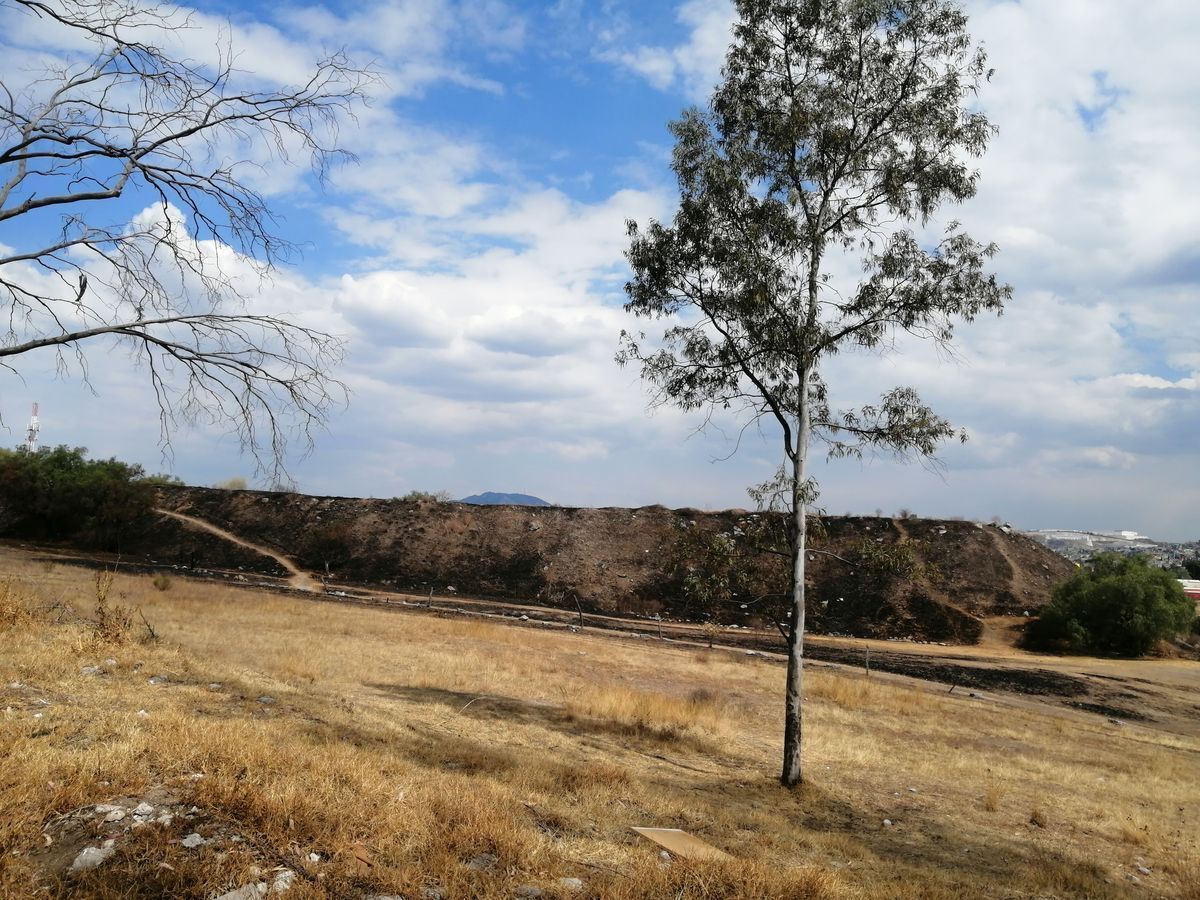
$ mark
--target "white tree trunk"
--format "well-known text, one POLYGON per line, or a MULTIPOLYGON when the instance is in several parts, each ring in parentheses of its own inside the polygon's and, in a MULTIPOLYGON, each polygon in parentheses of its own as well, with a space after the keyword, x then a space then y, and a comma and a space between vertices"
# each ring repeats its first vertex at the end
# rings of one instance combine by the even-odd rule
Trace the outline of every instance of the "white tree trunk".
POLYGON ((798 431, 792 478, 794 551, 792 577, 792 605, 789 619, 784 748, 784 757, 781 783, 789 788, 802 782, 801 750, 802 744, 802 696, 806 586, 805 573, 806 551, 806 472, 810 425, 808 394, 809 370, 803 365, 799 373, 798 431))

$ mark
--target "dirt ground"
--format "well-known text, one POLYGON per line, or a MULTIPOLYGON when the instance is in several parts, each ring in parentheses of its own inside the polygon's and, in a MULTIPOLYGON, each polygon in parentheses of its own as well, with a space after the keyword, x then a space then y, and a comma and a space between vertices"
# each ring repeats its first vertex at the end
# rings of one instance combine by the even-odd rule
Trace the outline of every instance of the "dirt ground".
MULTIPOLYGON (((1167 733, 1200 736, 1200 661, 1164 658, 1134 660, 1033 654, 1016 647, 1024 616, 997 617, 983 619, 983 640, 977 645, 808 635, 805 655, 812 665, 867 672, 873 677, 922 687, 928 690, 967 696, 980 702, 1019 707, 1053 708, 1068 718, 1100 719, 1117 729, 1133 723, 1167 733)), ((478 618, 524 628, 548 629, 643 641, 649 646, 691 646, 753 656, 784 665, 783 639, 775 629, 729 626, 719 628, 656 618, 560 609, 541 605, 458 595, 451 596, 373 589, 308 576, 283 557, 272 553, 280 577, 249 575, 240 570, 203 570, 192 577, 256 590, 266 588, 316 602, 377 607, 400 613, 432 613, 449 618, 478 618)), ((109 557, 87 557, 44 548, 37 551, 36 559, 89 567, 112 566, 116 561, 109 557)), ((124 571, 154 573, 164 567, 119 563, 124 571)))
MULTIPOLYGON (((750 551, 750 535, 765 522, 761 514, 737 510, 715 512, 657 507, 588 509, 507 506, 310 496, 280 492, 230 491, 200 488, 164 488, 159 499, 163 511, 192 517, 192 523, 156 516, 124 537, 121 555, 128 561, 283 574, 277 554, 284 554, 300 568, 341 584, 438 596, 463 595, 631 617, 659 615, 676 620, 714 619, 724 624, 771 626, 770 616, 758 613, 786 592, 787 572, 779 557, 750 551), (698 608, 689 603, 683 584, 689 574, 704 568, 703 542, 719 534, 733 538, 752 577, 741 593, 698 608), (220 539, 214 528, 235 536, 240 543, 220 539)), ((1034 612, 1048 602, 1053 586, 1075 570, 1072 564, 1032 540, 1004 528, 964 521, 825 516, 814 522, 809 567, 811 632, 968 643, 981 639, 984 618, 1034 612), (870 555, 885 560, 898 551, 912 563, 903 576, 871 569, 870 555)))

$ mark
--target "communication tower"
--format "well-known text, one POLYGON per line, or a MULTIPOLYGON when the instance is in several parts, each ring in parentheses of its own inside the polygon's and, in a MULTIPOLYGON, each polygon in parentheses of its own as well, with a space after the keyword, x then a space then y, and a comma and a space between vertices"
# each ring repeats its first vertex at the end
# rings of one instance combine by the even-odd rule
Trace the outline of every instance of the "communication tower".
POLYGON ((36 402, 32 404, 32 412, 27 431, 25 444, 25 448, 28 452, 33 453, 37 451, 40 428, 38 413, 38 405, 36 402))

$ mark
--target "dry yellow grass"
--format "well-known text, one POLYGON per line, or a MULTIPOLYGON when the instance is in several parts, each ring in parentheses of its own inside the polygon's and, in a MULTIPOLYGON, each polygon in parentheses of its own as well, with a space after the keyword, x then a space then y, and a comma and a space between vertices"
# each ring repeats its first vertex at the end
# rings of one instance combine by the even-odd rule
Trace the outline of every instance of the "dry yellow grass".
POLYGON ((0 895, 27 897, 45 874, 44 825, 78 807, 165 789, 246 840, 184 850, 178 828, 144 828, 118 843, 114 858, 93 872, 49 885, 51 895, 208 897, 253 879, 253 866, 287 865, 300 875, 289 897, 420 896, 434 885, 447 897, 512 897, 518 885, 537 885, 550 896, 570 894, 557 879, 579 877, 589 897, 740 897, 890 898, 1196 896, 1196 809, 1200 808, 1200 743, 1134 726, 1116 729, 1099 718, 1009 708, 853 674, 815 668, 807 681, 807 785, 792 793, 777 786, 782 669, 744 656, 343 606, 175 579, 163 591, 147 576, 116 576, 108 606, 141 609, 161 638, 151 643, 136 615, 125 638, 61 616, 63 602, 90 619, 97 591, 88 572, 38 563, 0 549, 0 569, 13 577, 0 594, 0 711, 0 817, 0 895), (628 831, 633 824, 684 828, 734 855, 734 862, 663 864, 654 847, 628 831), (483 853, 496 857, 490 873, 464 864, 483 853), (107 675, 80 674, 111 657, 107 675), (1153 873, 1129 880, 1140 864, 1153 873))

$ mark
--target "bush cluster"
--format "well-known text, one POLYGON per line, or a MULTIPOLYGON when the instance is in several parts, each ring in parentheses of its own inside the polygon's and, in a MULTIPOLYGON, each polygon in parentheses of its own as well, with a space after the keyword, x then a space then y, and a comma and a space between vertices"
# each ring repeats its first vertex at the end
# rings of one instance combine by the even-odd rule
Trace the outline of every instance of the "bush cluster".
POLYGON ((141 467, 116 460, 88 460, 85 448, 61 445, 32 452, 0 450, 0 533, 36 540, 71 541, 92 547, 111 550, 118 549, 122 533, 132 523, 148 513, 154 504, 154 484, 161 479, 146 477, 141 467))
POLYGON ((1099 556, 1069 579, 1056 587, 1051 601, 1026 631, 1026 645, 1039 649, 1057 649, 1106 655, 1139 656, 1149 651, 1158 641, 1174 637, 1188 630, 1195 618, 1194 604, 1171 573, 1153 566, 1144 558, 1110 553, 1099 556))

